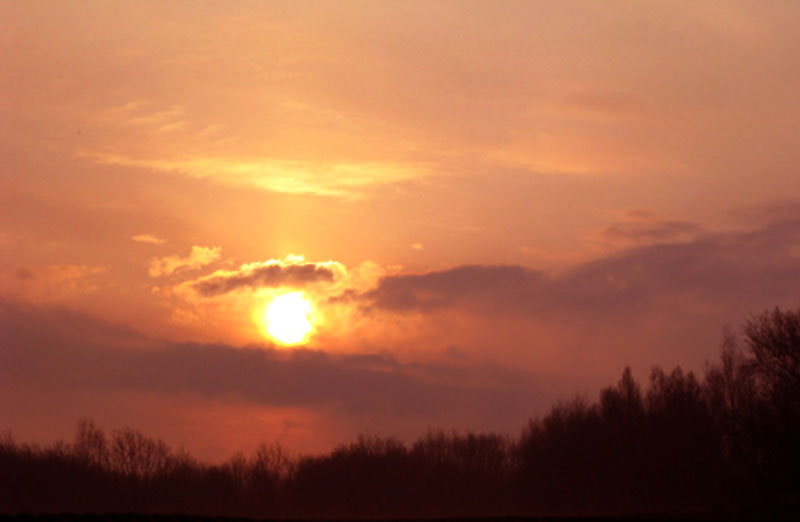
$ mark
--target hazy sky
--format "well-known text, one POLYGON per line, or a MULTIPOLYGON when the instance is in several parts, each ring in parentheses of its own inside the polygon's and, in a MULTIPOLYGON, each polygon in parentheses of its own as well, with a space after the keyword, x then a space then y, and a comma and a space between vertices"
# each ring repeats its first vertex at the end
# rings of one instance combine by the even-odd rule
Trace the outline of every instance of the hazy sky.
POLYGON ((0 3, 0 430, 10 429, 21 439, 47 441, 70 435, 79 417, 89 416, 108 429, 128 424, 215 461, 262 441, 279 441, 293 451, 323 451, 361 431, 412 438, 432 427, 516 432, 529 416, 574 393, 594 394, 630 365, 641 380, 655 363, 700 371, 718 352, 723 330, 770 306, 800 306, 800 5, 796 2, 486 1, 299 2, 41 2, 25 0, 0 3), (262 319, 272 297, 299 290, 311 304, 313 329, 305 342, 291 346, 273 344, 262 319))

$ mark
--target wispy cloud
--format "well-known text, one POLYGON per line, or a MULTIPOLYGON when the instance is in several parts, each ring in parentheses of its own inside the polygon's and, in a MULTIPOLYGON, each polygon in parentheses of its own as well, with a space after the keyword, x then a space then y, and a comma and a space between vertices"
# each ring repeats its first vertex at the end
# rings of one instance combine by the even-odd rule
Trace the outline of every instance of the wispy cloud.
POLYGON ((136 242, 155 244, 162 244, 166 243, 166 240, 150 234, 138 234, 131 237, 132 240, 136 242))
POLYGON ((20 267, 7 272, 0 272, 0 295, 23 295, 26 299, 36 302, 51 302, 71 298, 96 292, 100 286, 99 277, 107 272, 107 267, 99 265, 91 265, 62 263, 55 264, 20 267))
POLYGON ((671 243, 692 241, 706 231, 698 224, 685 220, 665 219, 652 212, 644 210, 625 211, 618 220, 596 234, 595 239, 616 246, 626 247, 659 243, 671 243))
POLYGON ((175 255, 151 259, 148 274, 152 277, 158 277, 171 275, 177 271, 187 269, 196 269, 209 264, 219 259, 221 255, 221 247, 216 247, 193 246, 189 257, 181 257, 175 255))
POLYGON ((345 198, 360 198, 369 186, 383 185, 416 179, 429 174, 429 168, 419 163, 381 162, 346 162, 334 163, 288 160, 269 158, 226 156, 150 159, 136 158, 120 154, 102 153, 81 153, 80 155, 101 164, 132 167, 138 167, 179 174, 195 178, 205 179, 230 185, 252 187, 275 192, 291 194, 304 194, 345 198))

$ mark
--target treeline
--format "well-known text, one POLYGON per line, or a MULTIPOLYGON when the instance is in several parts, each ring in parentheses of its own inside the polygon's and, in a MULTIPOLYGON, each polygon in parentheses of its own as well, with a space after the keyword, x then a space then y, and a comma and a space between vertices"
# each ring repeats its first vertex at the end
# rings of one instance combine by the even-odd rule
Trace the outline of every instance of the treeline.
POLYGON ((9 434, 0 439, 0 513, 114 512, 171 513, 257 517, 360 517, 375 518, 516 515, 723 514, 797 514, 800 501, 800 312, 773 310, 746 323, 741 344, 733 334, 727 334, 719 361, 709 366, 701 378, 677 368, 668 373, 655 367, 644 391, 626 368, 617 384, 602 390, 597 401, 576 399, 556 405, 543 417, 531 420, 517 439, 498 435, 432 431, 409 446, 393 438, 362 437, 323 456, 288 457, 278 446, 261 445, 251 457, 238 454, 222 465, 209 465, 129 428, 106 434, 89 420, 80 421, 74 441, 43 447, 16 443, 9 434))

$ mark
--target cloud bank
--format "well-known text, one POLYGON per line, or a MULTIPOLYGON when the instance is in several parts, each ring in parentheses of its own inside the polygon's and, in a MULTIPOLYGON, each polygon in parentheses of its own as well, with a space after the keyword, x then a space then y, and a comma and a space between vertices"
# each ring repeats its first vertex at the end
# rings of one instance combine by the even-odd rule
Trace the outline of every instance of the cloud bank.
POLYGON ((4 348, 0 353, 0 366, 6 387, 20 396, 38 390, 45 393, 67 393, 78 390, 89 390, 99 394, 119 390, 145 394, 156 393, 169 395, 190 394, 209 400, 242 401, 265 407, 333 408, 348 415, 381 415, 387 412, 400 417, 427 418, 431 424, 438 424, 437 417, 455 412, 478 414, 489 421, 523 420, 530 410, 538 393, 536 381, 531 374, 490 365, 472 366, 449 366, 443 363, 403 363, 388 354, 336 355, 310 350, 283 351, 264 346, 238 347, 222 344, 177 343, 151 339, 131 329, 62 308, 42 308, 0 300, 0 328, 4 333, 4 348))
POLYGON ((638 241, 643 236, 663 241, 628 249, 597 260, 581 264, 557 276, 521 266, 509 265, 473 265, 419 274, 396 275, 383 278, 375 288, 360 297, 375 308, 397 311, 420 311, 458 307, 466 307, 488 313, 540 316, 558 312, 574 314, 575 318, 591 314, 603 316, 618 312, 642 313, 668 301, 730 309, 736 307, 745 310, 796 300, 800 290, 800 212, 773 219, 755 228, 714 233, 698 233, 699 227, 683 222, 648 223, 643 230, 633 226, 631 230, 612 229, 615 235, 625 234, 638 241), (690 233, 691 239, 675 242, 675 236, 690 233))

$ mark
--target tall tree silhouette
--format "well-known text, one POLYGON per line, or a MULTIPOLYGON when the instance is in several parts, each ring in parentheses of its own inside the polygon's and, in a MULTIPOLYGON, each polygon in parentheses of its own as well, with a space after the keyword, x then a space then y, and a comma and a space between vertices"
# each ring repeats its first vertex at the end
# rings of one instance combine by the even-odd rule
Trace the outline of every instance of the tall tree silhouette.
POLYGON ((771 311, 765 312, 748 321, 745 326, 746 343, 753 358, 752 364, 760 383, 765 403, 759 409, 760 415, 757 426, 760 435, 759 439, 762 468, 758 470, 768 484, 768 490, 774 494, 778 502, 790 502, 800 505, 800 457, 796 447, 800 439, 800 310, 786 312, 776 308, 771 311))

